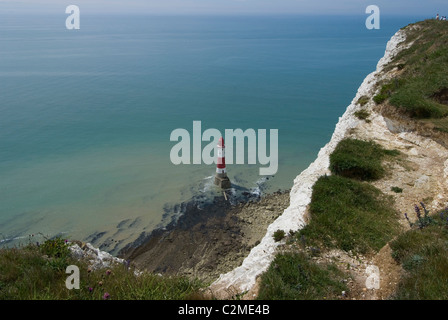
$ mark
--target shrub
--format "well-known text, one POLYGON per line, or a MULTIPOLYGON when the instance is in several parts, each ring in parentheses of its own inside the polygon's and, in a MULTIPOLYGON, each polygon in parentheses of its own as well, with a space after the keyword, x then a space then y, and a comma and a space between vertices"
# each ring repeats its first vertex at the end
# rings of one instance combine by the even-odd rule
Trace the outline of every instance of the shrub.
POLYGON ((330 156, 330 169, 332 173, 346 177, 369 181, 378 179, 382 177, 385 171, 382 166, 382 159, 385 154, 383 149, 377 143, 353 139, 343 139, 338 145, 334 151, 330 156))
POLYGON ((403 189, 395 186, 393 186, 392 188, 391 186, 391 191, 392 191, 396 193, 402 193, 403 191, 403 189))
POLYGON ((367 104, 369 100, 369 97, 365 96, 363 96, 359 98, 357 102, 359 105, 363 106, 367 104))
POLYGON ((70 254, 70 250, 67 241, 59 237, 56 237, 52 239, 48 239, 43 243, 39 247, 42 254, 49 256, 47 257, 58 258, 67 258, 70 254))
POLYGON ((368 119, 368 118, 370 115, 371 114, 367 111, 363 109, 362 110, 356 111, 354 114, 357 118, 361 120, 365 120, 367 122, 371 122, 368 119))
POLYGON ((423 202, 420 203, 424 212, 424 215, 422 216, 420 207, 417 205, 414 206, 415 213, 417 218, 416 222, 411 222, 406 212, 404 215, 409 223, 411 228, 416 226, 420 229, 422 229, 427 226, 432 224, 436 222, 435 221, 430 215, 429 217, 429 212, 426 208, 423 202))
POLYGON ((274 239, 276 242, 280 241, 285 237, 285 233, 284 231, 279 229, 280 230, 275 231, 273 235, 274 239))
POLYGON ((373 99, 376 104, 380 104, 384 102, 388 97, 386 94, 379 94, 375 95, 373 99))

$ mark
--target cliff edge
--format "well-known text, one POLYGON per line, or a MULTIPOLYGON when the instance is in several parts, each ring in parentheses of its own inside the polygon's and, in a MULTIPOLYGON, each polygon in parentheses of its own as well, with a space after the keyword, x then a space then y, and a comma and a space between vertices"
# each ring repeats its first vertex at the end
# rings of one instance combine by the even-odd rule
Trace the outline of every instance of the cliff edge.
MULTIPOLYGON (((209 288, 214 297, 225 299, 240 293, 253 293, 256 288, 257 278, 266 271, 284 242, 274 240, 273 233, 280 230, 296 232, 307 224, 307 210, 311 200, 313 186, 322 175, 330 175, 330 156, 340 141, 347 138, 353 138, 368 141, 373 141, 385 148, 399 150, 405 158, 403 162, 390 164, 393 168, 392 173, 372 184, 386 194, 394 198, 395 208, 400 212, 413 211, 413 204, 425 199, 431 209, 438 210, 447 206, 448 182, 448 154, 446 132, 438 127, 435 120, 431 125, 423 120, 418 121, 399 108, 391 105, 387 99, 391 93, 385 90, 386 84, 393 82, 403 73, 404 66, 409 61, 401 61, 399 55, 412 47, 417 40, 426 33, 419 34, 425 27, 424 22, 407 26, 399 31, 388 41, 384 56, 378 63, 375 71, 365 78, 352 101, 338 122, 331 139, 320 151, 315 161, 295 178, 290 194, 290 203, 281 215, 268 227, 265 235, 259 244, 252 249, 241 265, 229 272, 221 275, 209 288), (398 193, 391 191, 391 186, 400 185, 403 192, 398 193)), ((378 264, 383 274, 382 290, 366 295, 366 298, 381 299, 391 293, 398 281, 399 272, 390 258, 390 248, 385 247, 374 257, 358 265, 358 275, 362 284, 369 275, 365 273, 367 265, 378 264)), ((402 217, 399 221, 404 231, 408 227, 406 219, 402 217)), ((439 96, 443 97, 443 87, 439 96)), ((438 100, 443 105, 444 101, 438 100)))

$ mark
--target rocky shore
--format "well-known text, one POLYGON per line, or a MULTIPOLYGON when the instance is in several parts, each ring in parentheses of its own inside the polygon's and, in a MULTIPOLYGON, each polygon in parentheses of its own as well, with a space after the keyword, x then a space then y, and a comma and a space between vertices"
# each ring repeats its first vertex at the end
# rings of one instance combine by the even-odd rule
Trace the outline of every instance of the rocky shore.
POLYGON ((265 236, 267 227, 280 216, 289 204, 289 190, 287 191, 279 191, 266 195, 261 198, 233 204, 224 195, 215 198, 213 202, 200 209, 194 202, 188 204, 185 213, 175 222, 163 229, 155 230, 140 244, 128 248, 119 255, 127 260, 129 259, 138 269, 168 275, 182 275, 198 278, 209 284, 218 278, 221 274, 229 272, 241 264, 252 248, 260 243, 261 239, 265 236))

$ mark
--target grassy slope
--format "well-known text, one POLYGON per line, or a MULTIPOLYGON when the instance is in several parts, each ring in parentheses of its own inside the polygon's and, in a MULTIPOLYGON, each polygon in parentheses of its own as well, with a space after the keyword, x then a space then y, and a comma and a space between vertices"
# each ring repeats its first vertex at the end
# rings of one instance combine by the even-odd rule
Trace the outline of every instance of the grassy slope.
POLYGON ((320 177, 313 187, 312 197, 309 209, 310 219, 309 223, 289 240, 300 244, 298 252, 286 253, 280 253, 267 271, 261 278, 259 298, 268 299, 334 299, 340 296, 343 287, 340 280, 344 271, 335 272, 335 264, 316 264, 313 260, 313 255, 335 248, 362 254, 371 254, 376 252, 399 233, 397 212, 393 209, 391 199, 387 197, 379 190, 363 180, 376 180, 386 171, 382 166, 382 160, 388 155, 393 155, 397 153, 382 149, 378 144, 354 139, 346 139, 341 141, 330 158, 330 165, 333 175, 320 177), (313 250, 302 250, 311 246, 313 250), (371 172, 382 173, 377 175, 371 172), (365 161, 364 156, 369 160, 365 161), (304 265, 308 267, 299 267, 304 265))
POLYGON ((448 222, 448 210, 433 216, 429 215, 425 218, 421 213, 421 218, 415 218, 416 222, 411 222, 413 226, 412 230, 402 234, 395 240, 391 242, 392 254, 395 260, 402 265, 406 272, 402 279, 396 292, 394 298, 401 300, 405 299, 418 300, 444 300, 448 299, 448 222))
POLYGON ((124 300, 174 300, 185 299, 195 296, 202 284, 197 281, 188 279, 184 277, 161 277, 157 275, 146 273, 136 276, 131 268, 127 268, 123 265, 118 264, 106 269, 91 270, 86 262, 71 257, 67 246, 59 237, 47 241, 40 245, 31 244, 22 248, 0 249, 0 300, 99 300, 103 299, 124 300), (78 266, 80 273, 80 288, 68 290, 66 286, 66 279, 71 275, 66 273, 66 268, 69 264, 78 266))
POLYGON ((397 67, 403 71, 389 82, 384 84, 379 94, 374 100, 380 103, 387 100, 391 105, 399 108, 415 119, 425 119, 433 124, 442 131, 448 130, 448 74, 448 21, 427 20, 410 26, 406 42, 412 44, 409 48, 400 52, 389 66, 389 68, 397 67))
POLYGON ((345 275, 336 266, 331 264, 322 266, 312 262, 305 253, 291 252, 277 255, 267 271, 263 276, 262 282, 262 286, 257 299, 266 300, 293 300, 298 299, 309 300, 324 299, 333 297, 341 293, 341 291, 347 290, 346 285, 341 281, 345 275))
MULTIPOLYGON (((393 298, 398 299, 448 299, 448 211, 431 216, 424 217, 420 216, 412 226, 411 231, 403 233, 395 240, 391 241, 397 233, 396 215, 391 208, 390 200, 366 182, 380 178, 385 174, 381 163, 385 156, 395 156, 395 151, 383 151, 374 143, 346 139, 341 142, 330 157, 330 166, 333 176, 320 178, 314 186, 310 209, 310 222, 299 232, 292 241, 301 241, 319 248, 313 252, 335 248, 360 252, 377 251, 388 241, 391 245, 393 257, 406 271, 393 298)), ((376 103, 395 107, 417 121, 429 122, 439 131, 448 132, 448 22, 443 21, 427 20, 410 26, 406 42, 413 44, 410 48, 400 53, 389 65, 386 70, 396 68, 400 71, 394 79, 381 85, 380 92, 373 98, 376 103)), ((333 266, 314 265, 314 269, 308 265, 314 263, 310 254, 305 252, 299 253, 280 253, 261 280, 260 297, 264 299, 308 299, 339 298, 341 289, 337 282, 342 275, 327 271, 326 277, 322 277, 322 271, 333 266), (320 290, 319 281, 325 284, 327 290, 320 290), (307 288, 317 282, 315 290, 311 291, 307 288), (297 266, 307 265, 306 269, 297 266)), ((369 97, 365 97, 359 104, 363 106, 369 97)), ((368 115, 358 114, 359 118, 367 119, 368 115)))

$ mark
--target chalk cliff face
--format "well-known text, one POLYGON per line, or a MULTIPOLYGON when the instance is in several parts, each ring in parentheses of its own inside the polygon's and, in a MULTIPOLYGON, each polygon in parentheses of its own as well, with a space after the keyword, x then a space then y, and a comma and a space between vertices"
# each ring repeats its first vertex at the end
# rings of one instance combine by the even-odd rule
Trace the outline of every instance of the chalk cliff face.
POLYGON ((349 137, 366 140, 373 140, 389 149, 397 149, 406 154, 410 163, 414 163, 414 170, 406 170, 400 167, 394 168, 394 174, 384 180, 377 182, 375 186, 384 192, 390 194, 390 187, 396 185, 398 181, 407 187, 408 198, 402 198, 396 199, 397 204, 404 210, 412 211, 412 207, 418 196, 426 195, 432 195, 433 200, 432 207, 439 207, 444 204, 442 195, 448 193, 448 150, 433 141, 408 131, 405 127, 401 128, 381 115, 372 99, 362 107, 357 102, 362 96, 373 97, 378 89, 377 83, 392 77, 396 69, 385 72, 385 66, 390 63, 395 55, 412 44, 405 44, 406 28, 397 32, 388 42, 384 57, 378 62, 376 70, 367 76, 359 88, 356 95, 337 124, 331 139, 320 151, 316 160, 305 170, 296 177, 290 193, 290 206, 268 228, 266 234, 258 246, 253 248, 240 266, 228 273, 222 275, 209 287, 216 297, 226 298, 230 293, 245 292, 254 287, 257 277, 267 270, 276 253, 276 249, 282 242, 274 242, 273 233, 280 228, 287 233, 291 230, 296 231, 302 228, 305 223, 304 216, 311 199, 313 185, 321 175, 330 174, 329 168, 329 157, 339 142, 343 139, 349 137), (354 113, 362 108, 370 113, 369 122, 358 119, 354 113), (411 202, 407 201, 414 197, 411 202))

